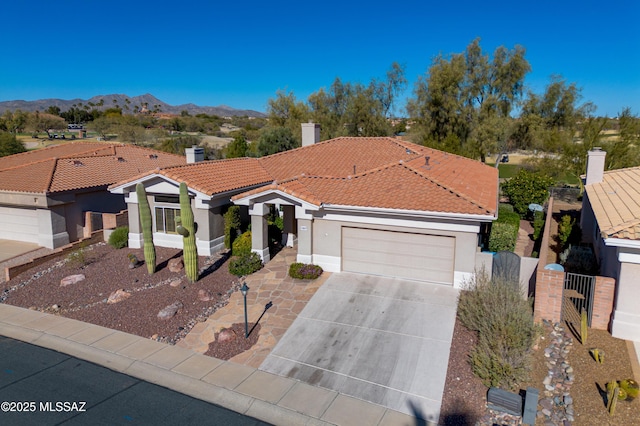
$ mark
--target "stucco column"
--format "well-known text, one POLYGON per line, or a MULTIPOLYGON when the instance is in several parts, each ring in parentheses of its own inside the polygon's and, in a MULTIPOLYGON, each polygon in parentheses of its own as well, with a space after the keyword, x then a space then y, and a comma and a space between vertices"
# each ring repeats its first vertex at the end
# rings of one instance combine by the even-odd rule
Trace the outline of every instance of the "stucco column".
POLYGON ((60 247, 70 243, 69 235, 66 229, 66 219, 64 213, 64 205, 59 206, 55 206, 48 209, 37 209, 37 214, 39 239, 38 244, 41 246, 52 249, 60 247))
POLYGON ((283 215, 283 222, 282 245, 289 247, 293 247, 295 242, 296 237, 295 216, 295 207, 290 205, 282 205, 283 215))
POLYGON ((128 238, 128 246, 131 248, 142 248, 142 236, 140 223, 139 216, 139 205, 136 198, 136 202, 131 201, 127 201, 128 225, 129 229, 128 238))
POLYGON ((297 261, 303 263, 313 263, 312 239, 313 223, 312 219, 298 219, 298 248, 297 261))
POLYGON ((252 246, 252 252, 256 252, 262 259, 265 264, 270 260, 268 236, 268 230, 267 215, 269 211, 268 205, 261 203, 257 203, 250 207, 249 212, 251 216, 252 246))

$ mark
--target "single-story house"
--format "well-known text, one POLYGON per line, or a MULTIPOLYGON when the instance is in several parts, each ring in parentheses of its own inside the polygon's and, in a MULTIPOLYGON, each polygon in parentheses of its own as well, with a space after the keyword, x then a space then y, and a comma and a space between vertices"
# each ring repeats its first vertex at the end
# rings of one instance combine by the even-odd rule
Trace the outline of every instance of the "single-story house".
POLYGON ((223 248, 224 232, 223 214, 232 202, 243 207, 251 220, 253 250, 268 262, 267 214, 271 205, 279 206, 284 222, 284 242, 292 247, 297 242, 298 261, 317 264, 329 272, 346 271, 392 276, 457 285, 475 272, 477 254, 492 222, 497 217, 498 173, 496 169, 473 160, 389 137, 342 137, 321 142, 319 125, 312 123, 303 123, 303 147, 260 158, 245 158, 198 162, 181 166, 165 167, 113 185, 109 189, 115 194, 124 194, 129 213, 129 245, 140 248, 142 236, 138 219, 138 204, 135 189, 137 183, 144 184, 153 213, 154 242, 160 246, 181 247, 181 236, 175 233, 173 218, 178 212, 178 189, 180 182, 186 182, 190 192, 197 228, 196 237, 199 253, 205 256, 223 248))
POLYGON ((616 290, 611 330, 613 336, 627 340, 640 341, 640 182, 640 167, 635 167, 608 171, 604 171, 606 153, 599 148, 589 151, 581 220, 581 227, 584 239, 592 244, 600 266, 600 275, 615 278, 616 282, 616 290))
POLYGON ((121 196, 111 194, 107 189, 108 185, 153 169, 186 163, 185 157, 136 146, 112 143, 78 142, 57 145, 0 158, 0 239, 6 239, 34 243, 47 248, 56 248, 82 238, 86 211, 116 213, 127 207, 121 196))

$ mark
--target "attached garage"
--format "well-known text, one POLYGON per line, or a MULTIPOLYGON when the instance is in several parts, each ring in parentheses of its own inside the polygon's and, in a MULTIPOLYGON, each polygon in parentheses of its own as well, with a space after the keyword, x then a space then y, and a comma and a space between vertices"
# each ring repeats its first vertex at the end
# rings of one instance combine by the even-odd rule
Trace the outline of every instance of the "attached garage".
POLYGON ((360 228, 342 227, 342 271, 388 276, 453 285, 454 277, 455 242, 454 237, 360 228))
POLYGON ((33 243, 39 243, 38 223, 37 210, 33 209, 29 209, 6 207, 0 207, 0 239, 5 239, 33 243))

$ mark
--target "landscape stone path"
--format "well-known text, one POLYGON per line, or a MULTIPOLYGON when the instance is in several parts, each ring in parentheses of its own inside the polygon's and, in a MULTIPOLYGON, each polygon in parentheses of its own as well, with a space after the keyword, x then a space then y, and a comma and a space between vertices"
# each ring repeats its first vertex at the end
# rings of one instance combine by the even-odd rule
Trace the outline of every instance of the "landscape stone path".
MULTIPOLYGON (((259 341, 250 349, 230 359, 230 361, 255 368, 259 367, 318 289, 331 274, 323 271, 322 276, 315 280, 297 280, 288 276, 289 265, 296 261, 297 248, 285 247, 259 271, 243 279, 249 288, 247 295, 248 322, 252 324, 258 320, 269 302, 273 304, 260 320, 259 341)), ((205 322, 196 324, 184 339, 179 341, 176 345, 204 354, 209 349, 209 344, 215 341, 215 335, 223 329, 231 327, 235 323, 244 323, 244 302, 242 293, 237 291, 230 295, 229 304, 213 313, 205 322)))

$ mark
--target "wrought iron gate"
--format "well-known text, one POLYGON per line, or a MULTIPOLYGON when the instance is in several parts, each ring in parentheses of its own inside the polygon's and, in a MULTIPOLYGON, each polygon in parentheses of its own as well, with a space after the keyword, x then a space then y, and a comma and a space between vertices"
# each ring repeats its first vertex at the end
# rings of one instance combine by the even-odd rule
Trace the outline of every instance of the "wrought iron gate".
POLYGON ((563 293, 562 316, 562 321, 567 321, 576 324, 580 324, 580 314, 583 308, 587 313, 588 321, 588 325, 591 326, 593 308, 595 283, 595 276, 591 276, 572 273, 565 273, 563 293))

